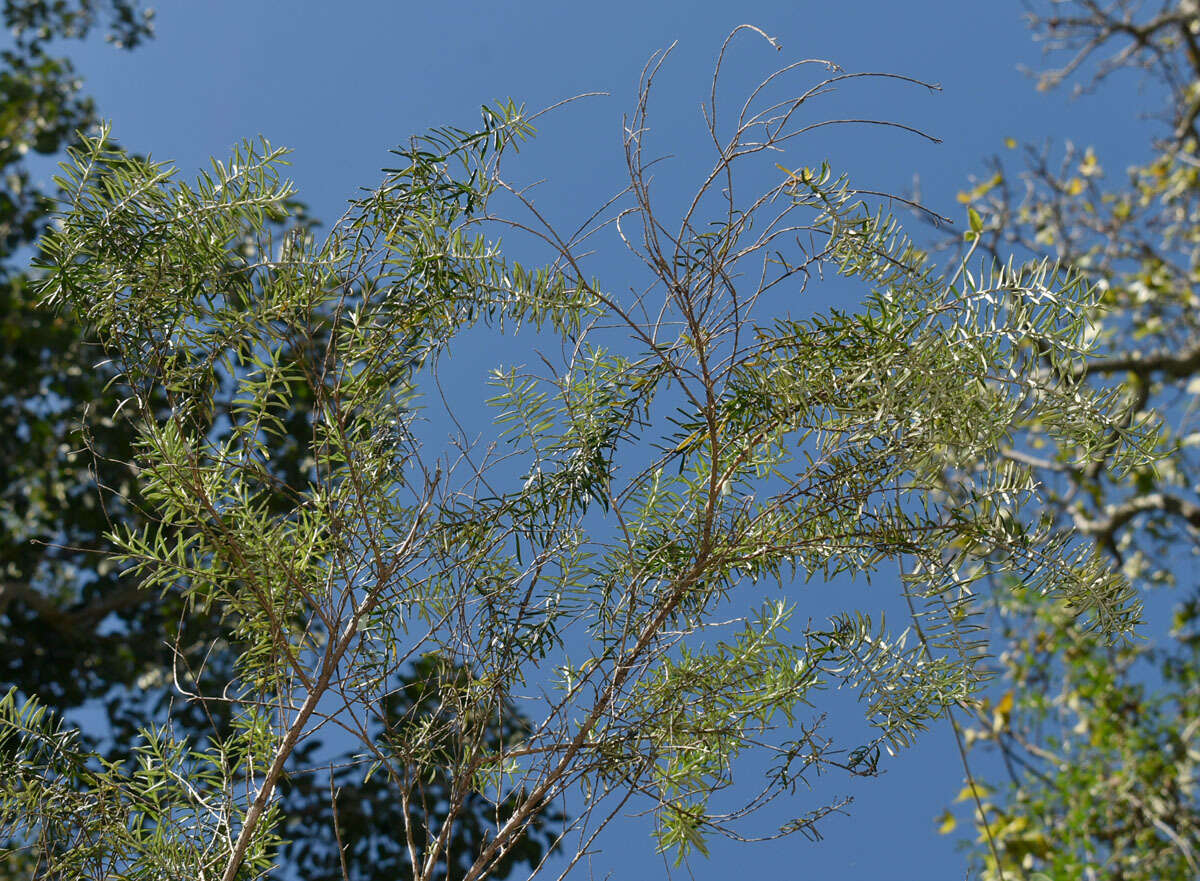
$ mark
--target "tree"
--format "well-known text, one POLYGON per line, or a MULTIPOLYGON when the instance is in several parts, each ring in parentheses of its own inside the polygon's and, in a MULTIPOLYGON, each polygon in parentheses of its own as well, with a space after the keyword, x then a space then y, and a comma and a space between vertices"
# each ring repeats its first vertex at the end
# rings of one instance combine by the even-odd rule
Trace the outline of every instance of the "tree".
MULTIPOLYGON (((55 41, 84 38, 101 26, 115 45, 131 49, 151 35, 151 15, 130 1, 50 3, 25 0, 4 5, 4 24, 16 35, 13 47, 3 53, 0 86, 4 138, 0 158, 8 188, 0 196, 0 416, 0 682, 61 713, 102 700, 108 723, 106 731, 92 723, 85 743, 106 758, 127 757, 138 743, 138 727, 162 715, 174 696, 173 672, 181 666, 203 667, 210 682, 222 681, 241 648, 219 615, 185 611, 177 592, 149 593, 107 556, 113 551, 104 534, 116 523, 136 529, 145 507, 130 467, 137 428, 119 404, 129 391, 106 364, 92 327, 69 309, 56 315, 37 307, 25 264, 55 205, 55 195, 38 190, 24 160, 29 152, 58 156, 98 123, 95 111, 68 59, 47 54, 55 41)), ((172 725, 199 741, 214 731, 229 733, 222 706, 186 705, 171 713, 172 725)), ((289 794, 289 814, 308 829, 326 809, 325 794, 301 788, 289 794)), ((285 480, 301 480, 301 444, 281 440, 273 446, 272 468, 285 480)), ((498 875, 537 858, 536 849, 560 818, 550 811, 535 821, 535 833, 498 875)), ((386 839, 392 818, 377 813, 347 827, 349 837, 363 846, 386 839)), ((295 835, 284 861, 308 860, 308 871, 331 855, 323 840, 295 835)), ((0 878, 37 878, 36 853, 0 859, 0 878)), ((452 851, 483 827, 486 819, 467 809, 458 820, 452 851)), ((356 878, 395 877, 394 863, 364 860, 356 878)), ((288 431, 302 438, 309 424, 303 399, 296 396, 288 431)), ((290 232, 315 227, 299 202, 288 203, 290 232)), ((369 793, 381 805, 394 798, 386 781, 376 778, 369 793)), ((218 394, 213 409, 213 430, 234 402, 218 394)), ((419 666, 396 679, 399 689, 420 687, 419 666)), ((243 236, 237 246, 250 249, 255 243, 243 236)))
MULTIPOLYGON (((804 126, 809 102, 853 76, 834 69, 797 97, 773 104, 761 89, 729 126, 714 85, 707 113, 716 160, 681 219, 669 227, 653 207, 645 154, 650 85, 664 58, 649 66, 625 138, 630 186, 612 225, 649 273, 640 293, 620 297, 586 274, 579 235, 557 236, 499 162, 532 133, 532 118, 511 102, 485 109, 480 130, 439 129, 398 153, 396 167, 321 241, 305 230, 273 239, 292 191, 279 175, 283 151, 251 142, 190 185, 169 170, 87 138, 65 167, 59 222, 43 237, 38 289, 49 304, 84 315, 115 358, 138 429, 135 453, 145 520, 113 529, 122 564, 149 590, 181 596, 189 615, 219 615, 242 649, 220 690, 206 690, 200 669, 181 668, 177 686, 195 707, 220 709, 231 724, 198 742, 153 719, 133 757, 102 764, 33 700, 0 703, 5 763, 19 772, 0 783, 0 822, 18 844, 38 849, 52 876, 251 878, 266 874, 289 827, 284 783, 329 793, 333 839, 342 844, 338 780, 296 763, 315 731, 333 725, 355 740, 363 789, 385 777, 400 799, 396 830, 415 878, 489 878, 526 845, 546 809, 568 808, 572 866, 613 814, 633 799, 653 809, 659 845, 682 859, 716 833, 739 837, 755 811, 826 767, 867 775, 953 705, 973 700, 982 672, 972 584, 1001 573, 1062 598, 1106 637, 1121 635, 1138 613, 1127 583, 1073 537, 1021 525, 1035 494, 1028 469, 1001 456, 1015 428, 1034 420, 1079 457, 1141 467, 1154 432, 1112 410, 1113 395, 1071 381, 1094 306, 1081 279, 1041 264, 939 275, 886 212, 826 167, 777 172, 771 188, 740 197, 743 175, 762 174, 804 126), (443 447, 422 429, 440 399, 443 362, 468 341, 503 331, 532 335, 544 368, 496 365, 490 437, 474 444, 462 425, 489 421, 450 394, 447 417, 461 432, 443 447), (861 611, 797 626, 792 605, 768 586, 900 565, 916 634, 896 634, 861 611), (830 684, 857 688, 872 732, 854 750, 836 751, 799 714, 830 684), (825 269, 862 286, 862 308, 796 318, 771 302, 820 278, 825 269), (310 414, 299 476, 284 480, 271 462, 298 411, 310 414), (502 229, 531 232, 556 255, 537 269, 506 256, 496 241, 502 229), (728 796, 740 757, 756 754, 770 763, 756 795, 737 805, 728 796), (490 817, 466 859, 450 852, 459 817, 481 803, 490 817), (412 662, 429 677, 397 688, 394 676, 412 662), (213 408, 221 395, 234 403, 214 431, 213 408), (259 247, 238 247, 248 229, 259 247)), ((817 804, 772 834, 807 833, 834 806, 817 804)))
MULTIPOLYGON (((112 41, 130 47, 149 35, 150 18, 138 12, 137 3, 52 3, 27 1, 4 5, 4 25, 15 34, 14 45, 0 54, 0 99, 4 117, 0 156, 6 187, 0 197, 0 330, 5 342, 0 361, 0 524, 0 622, 0 679, 37 693, 60 709, 77 705, 103 681, 131 682, 142 670, 143 657, 138 642, 121 647, 119 638, 98 636, 96 627, 111 613, 139 607, 130 617, 145 615, 147 604, 134 586, 122 585, 114 569, 92 563, 109 523, 95 495, 95 485, 118 487, 129 484, 129 475, 113 461, 129 460, 132 429, 120 420, 92 424, 95 441, 110 457, 96 461, 94 476, 70 434, 84 404, 95 401, 99 411, 110 415, 118 398, 105 390, 109 375, 92 369, 97 360, 78 324, 68 316, 54 317, 37 308, 22 263, 47 222, 55 197, 35 188, 25 159, 29 153, 58 154, 95 121, 92 102, 79 94, 80 84, 68 60, 46 54, 53 37, 82 38, 103 22, 112 41), (86 570, 91 580, 76 577, 86 570)), ((142 641, 153 653, 159 640, 142 641)))
MULTIPOLYGON (((1027 424, 1024 441, 1008 452, 1010 459, 1031 467, 1047 490, 1045 509, 1060 530, 1085 535, 1144 591, 1178 591, 1171 622, 1156 621, 1146 639, 1115 647, 1079 634, 1057 600, 1000 588, 996 610, 1000 685, 967 740, 997 749, 1008 777, 989 786, 975 816, 977 858, 987 878, 1023 878, 1036 869, 1054 878, 1191 879, 1200 874, 1200 687, 1200 585, 1190 574, 1200 524, 1194 410, 1200 380, 1200 301, 1196 296, 1200 143, 1200 7, 1189 0, 1151 4, 1057 0, 1033 5, 1029 23, 1051 52, 1066 54, 1066 63, 1041 75, 1038 88, 1051 88, 1081 76, 1080 90, 1096 88, 1117 71, 1137 69, 1166 101, 1151 133, 1148 160, 1122 175, 1105 172, 1103 155, 1070 147, 1057 157, 1048 147, 1028 148, 1022 183, 1014 185, 1013 163, 994 160, 988 174, 961 198, 988 219, 981 240, 986 251, 1051 256, 1077 268, 1101 294, 1088 320, 1098 348, 1067 376, 1114 395, 1131 420, 1152 412, 1165 422, 1157 463, 1114 474, 1106 457, 1088 459, 1048 438, 1037 423, 1027 424)), ((955 826, 949 813, 942 828, 955 826)))

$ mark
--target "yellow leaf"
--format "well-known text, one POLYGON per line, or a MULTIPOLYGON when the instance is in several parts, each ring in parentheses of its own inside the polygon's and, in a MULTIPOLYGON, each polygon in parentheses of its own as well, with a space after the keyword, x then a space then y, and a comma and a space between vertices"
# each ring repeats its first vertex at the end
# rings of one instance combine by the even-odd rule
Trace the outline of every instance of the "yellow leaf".
POLYGON ((1029 826, 1029 821, 1027 817, 1023 816, 1018 816, 1011 819, 1000 831, 1003 837, 1009 837, 1017 835, 1026 830, 1029 826))
POLYGON ((809 168, 803 168, 798 171, 793 171, 776 162, 776 167, 787 175, 790 182, 799 182, 806 183, 812 180, 813 174, 809 168))
POLYGON ((678 453, 683 452, 697 445, 702 441, 704 434, 703 429, 695 429, 689 436, 684 439, 674 448, 673 452, 678 453))
POLYGON ((1067 183, 1065 187, 1065 192, 1070 196, 1075 196, 1080 194, 1084 190, 1085 185, 1082 179, 1078 178, 1072 178, 1067 183))
POLYGON ((968 191, 959 192, 956 198, 960 203, 965 204, 980 199, 992 189, 1002 183, 1004 179, 1002 173, 996 173, 990 178, 977 184, 974 188, 968 191))
POLYGON ((1005 729, 1008 725, 1014 703, 1014 696, 1012 691, 1007 691, 994 708, 992 720, 992 725, 993 731, 999 732, 1005 729))
POLYGON ((938 819, 939 823, 937 830, 939 834, 945 835, 953 831, 957 825, 956 817, 947 809, 938 819))
POLYGON ((1093 149, 1089 147, 1085 152, 1085 155, 1079 166, 1079 173, 1086 177, 1100 176, 1104 172, 1097 160, 1093 149))
POLYGON ((1008 690, 996 705, 995 710, 996 714, 1003 714, 1007 715, 1011 713, 1014 703, 1014 691, 1008 690))
POLYGON ((981 784, 972 785, 968 784, 960 792, 955 798, 955 802, 963 802, 974 799, 977 795, 981 800, 991 794, 991 790, 987 787, 981 784))
POLYGON ((1012 137, 1006 137, 1004 140, 1004 144, 1006 148, 1011 149, 1015 149, 1017 145, 1016 139, 1012 137))

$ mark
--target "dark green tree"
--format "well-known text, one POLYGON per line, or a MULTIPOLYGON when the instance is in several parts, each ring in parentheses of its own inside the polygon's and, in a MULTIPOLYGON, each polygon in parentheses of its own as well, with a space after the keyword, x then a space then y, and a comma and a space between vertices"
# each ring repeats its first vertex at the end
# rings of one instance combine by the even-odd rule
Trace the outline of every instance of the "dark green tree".
POLYGON ((25 266, 55 197, 35 187, 28 161, 30 155, 59 156, 95 123, 95 111, 68 59, 49 54, 57 40, 85 37, 100 27, 117 46, 132 47, 151 35, 151 17, 134 2, 5 2, 3 24, 15 34, 15 44, 0 54, 0 168, 5 186, 0 194, 0 473, 0 678, 65 710, 106 694, 115 686, 134 686, 139 677, 162 667, 166 621, 176 617, 170 607, 143 594, 101 557, 104 531, 128 515, 133 486, 127 465, 133 433, 128 421, 115 414, 119 395, 110 385, 114 372, 101 365, 103 353, 90 342, 86 328, 70 314, 51 315, 35 306, 25 266), (99 416, 86 439, 78 430, 88 409, 99 416))

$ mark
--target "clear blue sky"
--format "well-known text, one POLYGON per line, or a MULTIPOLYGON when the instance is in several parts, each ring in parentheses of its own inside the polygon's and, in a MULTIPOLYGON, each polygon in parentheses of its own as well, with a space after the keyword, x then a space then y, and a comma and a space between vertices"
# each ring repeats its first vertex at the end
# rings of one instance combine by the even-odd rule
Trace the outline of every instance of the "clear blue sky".
MULTIPOLYGON (((390 147, 435 124, 473 125, 480 104, 509 96, 536 108, 584 91, 609 91, 544 119, 538 141, 521 159, 524 178, 545 177, 538 204, 563 223, 578 220, 622 185, 621 116, 631 105, 639 73, 652 52, 679 41, 672 62, 662 78, 654 121, 664 150, 677 155, 669 175, 696 174, 711 161, 695 135, 715 53, 727 32, 740 23, 755 23, 782 42, 779 54, 747 42, 733 60, 748 73, 802 58, 827 58, 849 69, 901 73, 943 84, 938 94, 885 82, 858 83, 823 104, 835 115, 888 117, 943 138, 941 146, 893 131, 846 129, 807 142, 788 158, 794 168, 830 159, 864 189, 905 191, 918 173, 927 205, 958 220, 962 210, 953 197, 1007 137, 1095 144, 1105 167, 1115 171, 1140 158, 1139 115, 1153 108, 1130 77, 1105 90, 1102 99, 1039 94, 1017 66, 1040 66, 1040 52, 1024 29, 1018 0, 746 0, 741 4, 612 0, 599 4, 511 0, 506 3, 307 2, 270 3, 251 0, 158 3, 157 40, 126 55, 96 43, 76 55, 88 91, 127 148, 177 162, 186 175, 242 138, 259 134, 294 149, 292 176, 316 216, 333 221, 358 187, 373 185, 390 147)), ((716 846, 712 859, 691 862, 693 876, 703 881, 748 875, 814 881, 961 881, 965 865, 950 839, 936 835, 934 818, 962 786, 962 770, 947 728, 890 764, 883 778, 866 782, 832 781, 823 791, 855 796, 850 816, 828 820, 820 844, 796 838, 767 845, 716 846)), ((636 881, 665 877, 664 863, 654 855, 644 818, 615 823, 574 878, 636 881)), ((861 600, 868 609, 888 586, 878 582, 861 600)))

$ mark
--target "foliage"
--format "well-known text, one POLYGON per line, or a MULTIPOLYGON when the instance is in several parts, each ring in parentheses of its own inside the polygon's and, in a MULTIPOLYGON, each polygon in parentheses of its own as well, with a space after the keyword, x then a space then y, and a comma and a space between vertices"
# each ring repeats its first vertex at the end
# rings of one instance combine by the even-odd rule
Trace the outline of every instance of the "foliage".
MULTIPOLYGON (((295 844, 289 861, 307 881, 340 881, 346 872, 350 878, 398 877, 412 870, 404 828, 412 828, 414 850, 424 853, 429 850, 428 830, 443 825, 454 799, 452 771, 455 753, 464 749, 454 707, 446 698, 469 684, 470 671, 461 666, 451 668, 436 656, 420 657, 380 702, 379 713, 362 737, 386 758, 372 774, 364 775, 360 766, 348 763, 332 770, 324 781, 313 774, 298 774, 282 782, 283 833, 295 844), (408 744, 421 738, 433 742, 427 755, 413 754, 408 744)), ((465 876, 476 853, 486 842, 492 806, 481 793, 468 792, 445 847, 445 864, 433 868, 435 880, 465 876)), ((551 805, 534 816, 524 837, 497 863, 492 876, 508 877, 519 866, 536 868, 554 842, 555 830, 566 817, 551 805)), ((493 752, 515 748, 528 733, 528 723, 511 703, 497 714, 496 724, 483 733, 483 748, 493 752)), ((295 762, 298 768, 312 767, 317 749, 311 741, 297 748, 295 762)), ((500 814, 509 816, 526 793, 514 792, 499 807, 500 814)))
MULTIPOLYGON (((91 761, 122 760, 138 750, 139 730, 153 719, 166 720, 178 671, 191 669, 207 682, 225 682, 240 647, 217 613, 185 612, 177 592, 142 592, 137 579, 107 558, 113 548, 104 535, 117 521, 131 528, 142 522, 144 505, 131 468, 135 428, 121 402, 128 394, 85 321, 68 309, 56 315, 39 308, 22 265, 48 220, 55 198, 35 187, 25 159, 29 153, 58 154, 96 124, 94 109, 68 59, 47 54, 55 40, 84 38, 103 25, 109 42, 128 49, 150 36, 151 13, 130 2, 23 2, 6 2, 3 21, 14 34, 14 45, 3 53, 0 75, 0 162, 6 184, 0 200, 0 480, 0 681, 38 699, 41 708, 65 711, 102 700, 108 726, 91 725, 79 742, 93 752, 91 761)), ((199 742, 214 731, 229 736, 232 722, 223 704, 175 706, 170 716, 175 736, 199 742)), ((286 425, 290 438, 274 444, 271 468, 285 481, 301 479, 308 411, 298 395, 286 425)), ((27 863, 12 853, 0 862, 0 878, 44 877, 34 854, 27 863)), ((288 803, 297 815, 318 815, 324 806, 324 793, 298 791, 288 803)), ((384 834, 389 819, 382 815, 348 832, 366 842, 384 834)), ((48 854, 82 854, 53 826, 48 854)), ((312 229, 302 204, 288 203, 290 229, 312 229)), ((218 394, 210 419, 214 432, 235 402, 218 394)), ((373 862, 361 877, 393 877, 395 865, 373 862)), ((483 822, 468 808, 457 824, 462 836, 483 822)), ((313 860, 323 858, 319 847, 299 839, 293 843, 313 860)), ((388 785, 377 781, 370 793, 380 803, 390 799, 388 785)), ((258 244, 241 231, 232 249, 253 249, 258 244)), ((75 783, 97 769, 81 761, 75 783)), ((531 837, 519 858, 529 858, 537 840, 531 837)), ((552 812, 536 822, 542 830, 557 817, 552 812)), ((153 398, 156 408, 166 406, 161 393, 153 398)))
MULTIPOLYGON (((52 316, 37 308, 25 275, 16 268, 44 226, 54 198, 34 187, 25 159, 29 153, 58 154, 95 121, 92 102, 79 94, 80 85, 68 60, 47 55, 48 43, 55 37, 84 37, 103 18, 115 40, 130 46, 149 33, 148 21, 133 4, 122 0, 111 4, 81 3, 6 2, 3 23, 16 34, 15 45, 0 54, 0 162, 6 186, 0 196, 0 372, 0 573, 0 677, 63 708, 77 705, 88 695, 105 692, 100 683, 130 682, 145 669, 146 653, 159 654, 156 639, 123 643, 120 638, 98 636, 96 628, 109 613, 124 611, 133 628, 151 618, 150 632, 162 631, 161 619, 120 579, 113 566, 93 562, 109 523, 96 495, 96 485, 111 487, 121 496, 132 492, 130 474, 120 462, 129 460, 132 429, 119 419, 92 422, 93 441, 108 457, 92 461, 78 452, 82 444, 72 433, 85 405, 94 402, 99 414, 111 414, 118 398, 106 389, 112 373, 95 367, 100 352, 88 346, 80 325, 68 315, 52 316)), ((119 506, 109 513, 120 519, 125 513, 119 506)))
MULTIPOLYGON (((648 270, 648 281, 623 298, 585 275, 579 237, 558 237, 500 172, 500 159, 532 134, 531 119, 511 102, 486 110, 479 131, 441 129, 415 142, 323 242, 304 231, 273 239, 292 191, 279 174, 283 151, 252 142, 189 185, 167 167, 111 150, 104 136, 87 139, 64 168, 61 214, 42 242, 42 295, 86 318, 114 355, 139 430, 134 454, 146 521, 114 528, 122 562, 148 589, 180 596, 189 615, 220 615, 242 650, 220 690, 183 675, 179 683, 197 707, 224 707, 231 729, 186 745, 187 766, 207 769, 194 788, 171 776, 175 757, 151 728, 139 769, 107 764, 69 787, 71 798, 140 806, 147 778, 158 802, 94 845, 129 877, 251 877, 262 873, 285 831, 283 781, 317 772, 293 765, 316 730, 335 725, 356 740, 364 783, 384 774, 402 798, 398 819, 415 878, 487 878, 517 854, 548 805, 578 804, 569 868, 616 810, 635 799, 654 811, 660 845, 682 858, 713 834, 739 835, 754 811, 830 765, 865 775, 955 704, 972 700, 981 676, 972 584, 1001 573, 1063 600, 1105 638, 1120 637, 1138 612, 1126 582, 1070 536, 1022 525, 1036 488, 1026 467, 1002 458, 1015 427, 1035 422, 1082 464, 1102 456, 1128 470, 1141 467, 1156 439, 1143 420, 1124 419, 1113 393, 1072 381, 1095 305, 1082 279, 1041 263, 937 274, 889 216, 827 168, 788 171, 766 191, 739 198, 743 170, 769 170, 812 100, 849 77, 835 69, 796 98, 743 111, 726 136, 714 86, 707 114, 717 161, 682 217, 669 227, 653 208, 644 151, 650 84, 663 59, 649 67, 625 141, 631 186, 613 227, 648 270), (441 394, 444 364, 453 353, 503 331, 537 341, 544 368, 495 366, 492 435, 474 444, 463 428, 442 446, 423 430, 444 397, 455 425, 476 421, 467 402, 441 394), (859 611, 804 625, 774 588, 899 565, 917 625, 895 634, 859 611), (854 751, 836 754, 796 718, 824 687, 854 687, 873 731, 854 751), (825 271, 859 287, 862 307, 796 317, 771 301, 786 291, 791 302, 825 271), (504 224, 538 234, 558 255, 541 269, 515 263, 496 240, 504 224), (742 805, 725 804, 740 756, 773 757, 758 794, 742 805), (491 818, 468 860, 448 857, 457 818, 482 800, 491 818), (302 473, 285 477, 271 463, 297 412, 308 414, 302 473), (436 697, 394 679, 407 663, 430 657, 438 672, 436 697), (962 461, 974 465, 947 488, 945 472, 962 461), (433 813, 408 810, 423 795, 439 802, 433 813), (258 248, 239 248, 244 230, 256 233, 258 248), (233 402, 214 431, 220 396, 233 402)), ((33 781, 3 782, 5 817, 29 843, 63 835, 57 819, 36 812, 36 793, 60 780, 59 766, 31 763, 33 781)), ((37 755, 40 719, 9 709, 14 759, 37 755)), ((816 805, 770 835, 809 831, 830 805, 816 805)), ((74 812, 61 821, 90 835, 89 819, 74 812)), ((76 878, 66 853, 52 871, 76 878)))
POLYGON ((1200 8, 1188 0, 1150 4, 1059 0, 1035 4, 1030 24, 1052 53, 1066 53, 1065 64, 1042 75, 1039 86, 1047 89, 1081 75, 1080 91, 1097 88, 1113 73, 1139 69, 1166 104, 1144 162, 1115 174, 1098 151, 1069 146, 1057 162, 1047 147, 1027 148, 1024 178, 1017 184, 1011 163, 995 160, 982 180, 960 198, 985 218, 981 245, 994 253, 1046 254, 1078 268, 1101 295, 1088 320, 1098 350, 1074 368, 1071 378, 1114 393, 1131 420, 1153 412, 1165 422, 1156 464, 1113 473, 1105 456, 1089 460, 1047 437, 1038 423, 1027 424, 1024 442, 1008 452, 1010 459, 1029 466, 1047 489, 1045 511, 1062 531, 1084 534, 1164 610, 1168 601, 1154 592, 1172 588, 1174 613, 1157 612, 1144 639, 1117 648, 1076 633, 1058 601, 1002 587, 996 610, 1001 681, 995 705, 986 707, 969 739, 998 749, 1009 779, 990 786, 983 817, 976 813, 977 855, 988 878, 1017 877, 1038 868, 1053 878, 1191 879, 1200 874, 1200 747, 1197 636, 1200 619, 1200 585, 1191 575, 1200 510, 1195 413, 1200 381, 1199 239, 1200 145, 1200 8))

